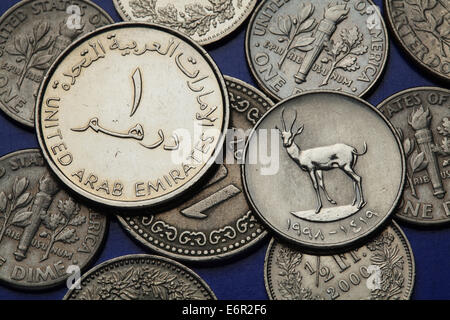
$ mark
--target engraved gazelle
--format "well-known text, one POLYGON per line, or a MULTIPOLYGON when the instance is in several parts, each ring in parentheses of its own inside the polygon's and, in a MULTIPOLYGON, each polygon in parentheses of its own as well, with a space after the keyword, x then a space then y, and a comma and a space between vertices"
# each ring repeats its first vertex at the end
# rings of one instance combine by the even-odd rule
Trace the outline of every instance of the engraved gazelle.
MULTIPOLYGON (((284 116, 284 108, 281 115, 283 130, 277 128, 280 132, 284 147, 291 158, 302 170, 308 172, 317 197, 317 205, 315 211, 316 215, 322 210, 322 204, 319 187, 322 189, 328 201, 335 206, 337 203, 329 195, 326 189, 323 177, 323 171, 329 171, 337 168, 343 171, 349 178, 353 180, 354 192, 354 199, 351 206, 358 210, 362 208, 365 204, 362 187, 362 179, 354 170, 358 157, 364 155, 367 151, 367 145, 364 141, 364 152, 358 153, 357 149, 351 146, 341 143, 320 147, 303 150, 294 142, 295 137, 301 134, 305 128, 302 124, 294 133, 294 126, 297 119, 297 111, 295 111, 295 116, 289 131, 286 127, 284 116)), ((292 214, 302 217, 301 213, 292 212, 292 214)), ((335 219, 334 215, 329 219, 335 219)), ((349 215, 356 211, 352 211, 349 215)))

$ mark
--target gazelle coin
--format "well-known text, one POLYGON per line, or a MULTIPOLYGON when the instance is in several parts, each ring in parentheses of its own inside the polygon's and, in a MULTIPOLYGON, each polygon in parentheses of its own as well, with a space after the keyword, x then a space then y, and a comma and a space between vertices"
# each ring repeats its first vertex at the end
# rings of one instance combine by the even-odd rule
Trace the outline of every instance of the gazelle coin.
POLYGON ((122 23, 101 28, 78 40, 62 54, 51 68, 40 90, 36 113, 36 123, 38 138, 45 157, 51 168, 66 185, 82 196, 98 203, 121 208, 138 208, 161 204, 175 198, 195 184, 207 171, 214 162, 221 148, 228 123, 228 98, 223 77, 214 62, 202 48, 184 35, 167 28, 143 23, 122 23))
POLYGON ((247 195, 254 209, 268 226, 280 236, 299 245, 313 249, 329 250, 348 246, 368 236, 382 225, 393 211, 401 195, 405 178, 405 166, 402 146, 392 126, 380 112, 368 103, 351 95, 329 91, 317 91, 296 96, 279 103, 263 116, 252 132, 245 149, 243 172, 243 180, 247 195))

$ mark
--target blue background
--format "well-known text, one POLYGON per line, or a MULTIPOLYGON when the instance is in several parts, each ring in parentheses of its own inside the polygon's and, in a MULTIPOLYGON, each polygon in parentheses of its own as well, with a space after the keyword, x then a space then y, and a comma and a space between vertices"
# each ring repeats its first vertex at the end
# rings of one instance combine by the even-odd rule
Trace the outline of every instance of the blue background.
MULTIPOLYGON (((412 246, 416 264, 416 282, 412 299, 450 299, 450 227, 436 230, 421 230, 402 226, 412 246)), ((263 276, 264 257, 269 239, 266 239, 260 247, 237 261, 229 262, 218 266, 205 268, 191 267, 208 283, 219 299, 267 299, 263 276)), ((391 37, 390 52, 385 74, 380 80, 378 86, 365 98, 370 102, 375 105, 396 92, 409 88, 419 86, 439 86, 438 82, 434 81, 433 77, 423 73, 401 53, 398 47, 391 37)), ((223 73, 243 80, 251 84, 255 85, 246 62, 244 44, 247 21, 238 31, 227 37, 218 44, 207 47, 207 49, 223 73)), ((38 144, 34 132, 18 125, 0 111, 0 155, 26 148, 37 148, 38 144)), ((112 216, 109 232, 105 246, 94 264, 98 264, 106 260, 123 255, 137 253, 151 253, 150 251, 134 242, 120 226, 116 219, 112 216)), ((65 287, 38 293, 31 293, 14 290, 0 285, 0 299, 61 299, 66 291, 65 287)), ((112 0, 93 0, 110 14, 115 21, 122 21, 114 8, 112 0)), ((19 1, 14 0, 1 0, 0 5, 0 14, 19 1)), ((374 0, 377 5, 382 6, 382 0, 374 0)))

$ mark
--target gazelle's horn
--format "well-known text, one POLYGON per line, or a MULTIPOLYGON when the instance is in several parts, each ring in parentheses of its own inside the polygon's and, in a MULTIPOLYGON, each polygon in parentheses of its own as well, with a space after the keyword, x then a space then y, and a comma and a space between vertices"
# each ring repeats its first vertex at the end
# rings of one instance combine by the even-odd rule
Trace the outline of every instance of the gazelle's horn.
POLYGON ((284 107, 281 114, 281 118, 283 126, 284 131, 286 131, 286 124, 284 118, 284 114, 285 110, 284 107))
POLYGON ((293 128, 295 123, 297 119, 297 110, 295 110, 295 116, 291 126, 290 132, 293 132, 293 128))

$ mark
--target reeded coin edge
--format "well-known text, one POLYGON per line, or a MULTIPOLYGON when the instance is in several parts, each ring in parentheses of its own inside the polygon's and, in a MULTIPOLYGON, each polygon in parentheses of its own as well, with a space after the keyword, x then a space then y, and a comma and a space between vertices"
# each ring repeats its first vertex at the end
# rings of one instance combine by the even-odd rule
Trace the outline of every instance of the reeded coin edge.
MULTIPOLYGON (((253 24, 256 18, 259 11, 264 5, 265 1, 263 0, 254 10, 247 27, 245 38, 245 49, 247 64, 249 67, 253 78, 261 89, 276 102, 279 102, 286 99, 279 97, 270 91, 264 83, 258 77, 251 58, 250 53, 250 35, 253 24)), ((378 73, 376 77, 365 90, 358 95, 350 95, 358 97, 362 97, 364 96, 378 85, 378 83, 386 70, 386 66, 390 51, 389 34, 382 14, 378 6, 374 4, 372 0, 365 0, 377 10, 383 29, 382 27, 386 40, 385 45, 386 47, 384 51, 385 55, 378 73)), ((313 92, 318 90, 308 90, 304 92, 313 92)), ((340 92, 336 90, 329 90, 338 92, 340 92)))
MULTIPOLYGON (((67 274, 67 275, 51 282, 43 286, 22 286, 14 282, 10 282, 5 279, 0 278, 0 282, 12 288, 31 292, 51 289, 57 287, 62 286, 70 275, 71 274, 67 274)), ((91 256, 81 268, 82 271, 86 270, 94 261, 99 255, 104 248, 109 231, 110 220, 107 215, 102 214, 105 218, 105 222, 103 234, 101 238, 101 242, 98 244, 96 252, 93 254, 91 256)), ((21 149, 7 154, 0 157, 0 163, 5 160, 11 157, 26 153, 38 153, 42 155, 41 150, 34 148, 27 149, 21 149)), ((53 173, 47 168, 48 172, 54 177, 53 173)), ((68 192, 67 189, 63 191, 68 192)), ((90 208, 87 206, 88 210, 90 208)))
MULTIPOLYGON (((212 253, 210 248, 206 254, 204 250, 200 255, 198 250, 183 250, 184 254, 180 253, 177 247, 166 243, 161 247, 162 241, 153 237, 152 235, 147 233, 134 222, 131 217, 126 217, 116 214, 116 216, 123 228, 135 239, 147 248, 156 252, 174 259, 187 262, 204 263, 212 261, 220 261, 230 259, 256 247, 269 235, 264 225, 260 223, 262 229, 257 229, 254 236, 252 232, 247 238, 247 242, 243 244, 238 242, 233 245, 236 249, 230 248, 230 245, 225 245, 221 248, 219 253, 216 248, 212 253)), ((241 80, 230 76, 224 75, 227 88, 233 84, 242 87, 242 89, 236 88, 239 90, 245 89, 247 94, 251 96, 263 105, 268 111, 275 104, 263 93, 257 89, 241 80)), ((255 215, 253 210, 251 214, 255 215)))
MULTIPOLYGON (((408 266, 408 283, 405 289, 405 293, 403 296, 405 300, 410 300, 414 288, 415 276, 416 276, 415 269, 415 261, 412 249, 408 239, 403 231, 400 227, 395 221, 391 221, 390 225, 394 231, 399 237, 404 247, 407 256, 407 260, 411 262, 408 266)), ((273 255, 276 246, 278 242, 275 238, 272 238, 269 244, 265 255, 264 266, 264 278, 265 288, 267 293, 270 300, 279 300, 276 296, 275 291, 273 287, 273 283, 271 274, 271 270, 273 255)))
POLYGON ((439 79, 445 81, 450 82, 450 76, 446 77, 425 64, 412 53, 410 51, 404 43, 396 28, 394 26, 390 8, 391 8, 390 3, 389 5, 390 0, 384 0, 384 6, 385 16, 387 16, 388 24, 390 30, 394 35, 396 41, 402 52, 406 53, 407 56, 412 64, 422 70, 433 76, 435 76, 439 79))
MULTIPOLYGON (((427 220, 417 220, 408 218, 405 216, 398 214, 394 211, 393 218, 403 223, 409 224, 415 226, 428 227, 445 226, 450 224, 450 218, 446 220, 431 221, 427 220)), ((450 96, 450 90, 445 88, 437 87, 419 86, 421 87, 413 87, 396 93, 385 99, 375 107, 380 110, 380 109, 391 101, 396 99, 401 96, 411 92, 422 90, 435 91, 439 92, 443 91, 447 91, 450 96)))
MULTIPOLYGON (((239 19, 229 27, 223 31, 217 32, 213 36, 209 36, 203 40, 192 40, 203 46, 205 46, 210 44, 221 40, 229 35, 239 28, 248 18, 253 11, 256 5, 257 1, 255 0, 250 0, 250 2, 241 18, 239 19)), ((125 21, 133 21, 132 17, 125 11, 124 6, 120 0, 113 0, 114 6, 120 17, 125 21)))
POLYGON ((380 228, 393 213, 402 196, 405 185, 406 177, 406 163, 403 146, 397 132, 393 126, 379 110, 368 102, 359 97, 346 93, 329 90, 313 90, 292 96, 279 102, 263 115, 256 124, 252 130, 245 145, 243 156, 244 162, 241 166, 241 170, 243 185, 247 199, 253 210, 269 229, 282 238, 298 246, 303 246, 308 249, 327 251, 335 249, 344 249, 366 239, 380 228), (330 243, 323 245, 299 240, 281 233, 267 221, 254 203, 249 190, 246 177, 245 163, 249 146, 249 142, 264 119, 272 112, 291 100, 296 99, 305 95, 312 95, 315 94, 325 94, 342 95, 355 100, 364 105, 380 117, 390 129, 397 143, 401 157, 401 162, 402 171, 400 185, 397 195, 391 207, 386 214, 384 218, 379 221, 374 227, 355 239, 340 242, 330 243))
MULTIPOLYGON (((1 110, 11 119, 25 126, 29 129, 35 128, 35 122, 26 121, 22 118, 18 117, 15 113, 11 112, 8 108, 2 105, 1 110)), ((6 18, 16 10, 21 7, 36 0, 22 0, 17 3, 4 12, 0 18, 0 26, 6 18)), ((114 21, 110 15, 104 10, 99 6, 91 1, 87 0, 79 0, 86 3, 93 7, 97 10, 113 25, 114 21)), ((43 83, 44 77, 41 83, 43 83)))
MULTIPOLYGON (((142 263, 167 266, 169 268, 188 278, 188 280, 193 281, 206 297, 208 294, 212 300, 217 300, 217 298, 212 290, 209 286, 199 275, 189 268, 173 260, 163 257, 154 255, 142 254, 129 254, 105 261, 94 267, 84 274, 79 281, 82 287, 88 282, 89 283, 101 274, 120 266, 136 264, 142 263)), ((75 299, 82 289, 69 289, 67 293, 64 295, 63 300, 75 299)))
POLYGON ((224 141, 229 122, 229 100, 224 78, 220 70, 207 51, 190 38, 177 31, 155 24, 140 22, 121 22, 99 28, 94 30, 78 39, 63 51, 53 63, 44 77, 39 90, 35 111, 35 125, 38 142, 47 163, 53 172, 63 184, 84 198, 94 202, 100 204, 113 208, 126 209, 142 209, 165 204, 171 200, 178 197, 186 192, 199 182, 220 155, 224 141), (165 195, 150 200, 134 201, 121 201, 105 199, 92 194, 84 190, 75 184, 60 171, 57 165, 50 157, 43 137, 43 133, 40 124, 41 117, 40 112, 45 90, 49 84, 49 80, 62 60, 75 48, 81 43, 92 37, 109 30, 115 30, 129 27, 133 27, 154 29, 171 34, 186 42, 202 55, 213 71, 220 86, 224 111, 222 125, 222 130, 213 154, 194 177, 181 187, 165 195))

